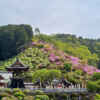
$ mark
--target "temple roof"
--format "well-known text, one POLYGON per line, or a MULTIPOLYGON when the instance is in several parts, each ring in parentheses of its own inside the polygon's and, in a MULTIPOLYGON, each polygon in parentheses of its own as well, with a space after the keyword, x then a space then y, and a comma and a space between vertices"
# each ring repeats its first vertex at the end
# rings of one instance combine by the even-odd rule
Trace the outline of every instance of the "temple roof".
POLYGON ((20 61, 19 61, 18 57, 15 62, 9 67, 6 68, 7 71, 26 71, 30 68, 26 66, 20 61))

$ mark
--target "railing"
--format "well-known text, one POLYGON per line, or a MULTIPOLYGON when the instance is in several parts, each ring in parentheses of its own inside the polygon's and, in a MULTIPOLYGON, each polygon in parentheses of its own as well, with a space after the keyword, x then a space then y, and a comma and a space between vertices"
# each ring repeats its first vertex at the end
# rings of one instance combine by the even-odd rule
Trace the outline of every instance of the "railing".
MULTIPOLYGON (((85 88, 64 88, 66 89, 62 88, 28 88, 28 89, 32 91, 30 91, 33 95, 34 91, 39 90, 43 91, 45 93, 88 93, 87 89, 85 88)), ((0 91, 4 92, 7 88, 4 88, 0 90, 0 91)), ((23 91, 27 88, 21 88, 19 88, 23 91)), ((13 89, 10 90, 13 91, 13 89)))
POLYGON ((88 92, 86 88, 65 88, 67 89, 61 88, 31 88, 29 89, 35 91, 36 90, 40 90, 46 93, 52 93, 56 92, 61 93, 81 93, 88 92))

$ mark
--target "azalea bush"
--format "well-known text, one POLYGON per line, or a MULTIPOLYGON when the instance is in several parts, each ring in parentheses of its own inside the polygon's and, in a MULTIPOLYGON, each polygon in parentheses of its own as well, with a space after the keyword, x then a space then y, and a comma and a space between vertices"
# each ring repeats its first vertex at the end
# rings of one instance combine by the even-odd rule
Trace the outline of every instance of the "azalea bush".
POLYGON ((46 95, 36 95, 34 99, 35 100, 49 100, 49 97, 46 95))

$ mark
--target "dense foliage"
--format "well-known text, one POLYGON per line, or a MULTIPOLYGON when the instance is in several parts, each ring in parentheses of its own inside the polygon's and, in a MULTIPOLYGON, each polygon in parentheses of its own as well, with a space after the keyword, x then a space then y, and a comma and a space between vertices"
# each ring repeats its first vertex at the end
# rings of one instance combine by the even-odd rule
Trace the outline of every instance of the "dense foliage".
POLYGON ((8 25, 6 26, 1 26, 0 29, 0 60, 4 60, 10 58, 18 53, 20 48, 22 48, 22 46, 30 42, 32 38, 33 34, 31 26, 27 25, 8 25))
POLYGON ((87 87, 90 92, 93 92, 100 93, 100 73, 94 73, 90 79, 87 84, 87 87))
POLYGON ((57 34, 53 36, 56 40, 59 40, 63 42, 64 43, 68 44, 68 47, 67 52, 68 52, 75 55, 76 56, 77 56, 84 59, 84 58, 87 59, 89 64, 96 65, 99 67, 100 63, 99 65, 100 58, 99 60, 100 56, 100 39, 95 39, 97 40, 93 39, 85 39, 81 37, 76 37, 75 35, 65 34, 57 34), (92 59, 97 59, 95 60, 92 59))
MULTIPOLYGON (((37 38, 38 36, 39 40, 46 41, 46 42, 54 44, 56 46, 56 48, 58 48, 59 50, 61 50, 71 55, 78 57, 81 59, 89 63, 87 64, 94 65, 94 66, 98 66, 99 67, 99 53, 97 53, 95 50, 93 51, 93 49, 96 49, 97 48, 99 49, 99 45, 98 46, 97 45, 93 45, 94 43, 95 42, 99 40, 92 40, 92 39, 84 39, 81 37, 78 38, 78 37, 76 37, 75 35, 69 35, 69 34, 56 34, 56 35, 45 35, 45 34, 39 34, 39 35, 35 35, 35 38, 37 38), (90 42, 90 41, 94 41, 94 42, 90 42), (88 44, 88 41, 89 41, 89 44, 88 44), (91 47, 92 44, 93 46, 91 47), (82 39, 81 41, 80 39, 82 39), (84 43, 85 40, 85 43, 84 43), (91 43, 91 44, 90 43, 91 43), (87 44, 88 44, 88 45, 87 44), (90 44, 90 45, 89 45, 90 44), (91 48, 90 48, 91 47, 91 48)), ((97 50, 99 52, 99 50, 97 50)))

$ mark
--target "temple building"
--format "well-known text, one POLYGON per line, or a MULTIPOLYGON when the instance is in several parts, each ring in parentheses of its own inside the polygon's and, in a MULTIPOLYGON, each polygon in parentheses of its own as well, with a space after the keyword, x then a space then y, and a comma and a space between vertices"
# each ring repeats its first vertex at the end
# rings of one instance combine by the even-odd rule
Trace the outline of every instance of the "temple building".
POLYGON ((15 62, 9 67, 6 68, 7 71, 12 73, 12 78, 10 79, 11 81, 11 85, 10 83, 9 88, 25 88, 24 82, 24 78, 20 75, 23 73, 27 71, 28 71, 29 67, 26 66, 20 62, 18 58, 17 58, 15 62))

